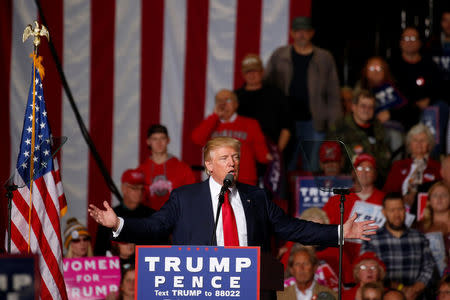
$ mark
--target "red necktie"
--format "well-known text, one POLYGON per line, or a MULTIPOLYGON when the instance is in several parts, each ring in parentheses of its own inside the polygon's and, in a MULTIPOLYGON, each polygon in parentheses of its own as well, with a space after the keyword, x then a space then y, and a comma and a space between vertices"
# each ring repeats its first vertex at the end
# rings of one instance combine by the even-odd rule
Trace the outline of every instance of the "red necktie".
POLYGON ((228 189, 224 196, 224 202, 222 208, 222 219, 223 223, 224 241, 224 246, 239 246, 239 241, 237 228, 235 216, 231 205, 229 199, 229 195, 230 191, 228 189))

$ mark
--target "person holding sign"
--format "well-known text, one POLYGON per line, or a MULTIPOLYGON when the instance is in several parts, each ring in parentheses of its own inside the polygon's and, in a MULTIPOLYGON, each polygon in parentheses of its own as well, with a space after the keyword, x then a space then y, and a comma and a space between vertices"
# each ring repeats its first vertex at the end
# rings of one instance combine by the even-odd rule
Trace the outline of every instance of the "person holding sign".
MULTIPOLYGON (((344 209, 344 221, 348 220, 351 212, 356 202, 359 201, 381 206, 385 193, 375 187, 375 184, 377 176, 377 164, 374 157, 371 154, 363 153, 356 157, 353 164, 361 187, 361 191, 357 193, 350 193, 346 198, 344 209)), ((328 202, 324 205, 323 209, 327 214, 331 224, 339 224, 340 220, 339 208, 340 204, 340 195, 335 195, 329 198, 328 202)), ((358 243, 349 242, 344 245, 344 250, 347 254, 349 258, 356 258, 359 254, 360 248, 360 244, 358 243)))
POLYGON ((416 195, 420 184, 441 179, 440 166, 439 162, 429 158, 430 152, 434 144, 434 138, 427 126, 420 123, 410 129, 406 137, 406 148, 411 157, 401 160, 395 161, 392 166, 383 189, 385 193, 394 192, 400 192, 403 196, 409 208, 411 213, 415 214, 417 210, 416 205, 416 195))
POLYGON ((403 145, 403 131, 414 125, 409 122, 405 123, 409 115, 405 113, 407 99, 397 90, 387 62, 381 57, 375 56, 368 59, 362 71, 362 75, 355 87, 355 93, 362 89, 368 90, 375 95, 376 101, 375 117, 382 123, 386 130, 387 137, 390 143, 391 152, 395 151, 403 145))
MULTIPOLYGON (((361 191, 357 193, 351 193, 346 197, 346 201, 344 209, 344 221, 346 221, 350 216, 353 206, 356 201, 362 201, 378 205, 381 205, 384 197, 385 193, 375 187, 374 183, 375 183, 377 176, 377 164, 374 157, 371 154, 363 153, 356 157, 353 164, 361 187, 361 191)), ((331 224, 338 224, 340 220, 339 212, 340 196, 336 195, 330 198, 323 208, 323 209, 327 214, 331 224)))
MULTIPOLYGON (((204 162, 207 174, 211 176, 203 182, 184 186, 174 190, 171 194, 168 202, 156 213, 145 219, 119 218, 105 200, 104 204, 105 211, 91 204, 88 210, 91 216, 100 224, 113 229, 113 234, 117 239, 136 243, 140 240, 172 233, 173 244, 178 245, 256 246, 260 246, 266 252, 270 251, 272 233, 285 240, 290 240, 307 244, 330 246, 338 246, 338 225, 326 225, 297 219, 287 215, 281 209, 268 199, 264 191, 257 187, 235 182, 239 174, 241 144, 237 139, 226 137, 217 137, 208 141, 204 148, 204 162), (217 229, 214 235, 215 216, 225 177, 233 181, 229 187, 224 189, 224 203, 219 217, 217 229)), ((356 214, 343 225, 344 238, 352 238, 368 240, 378 226, 372 225, 374 221, 355 222, 356 214)))
POLYGON ((83 225, 75 218, 70 218, 67 222, 67 226, 64 232, 64 245, 67 250, 65 258, 72 258, 89 257, 93 256, 93 251, 91 243, 91 237, 89 233, 87 228, 83 225))

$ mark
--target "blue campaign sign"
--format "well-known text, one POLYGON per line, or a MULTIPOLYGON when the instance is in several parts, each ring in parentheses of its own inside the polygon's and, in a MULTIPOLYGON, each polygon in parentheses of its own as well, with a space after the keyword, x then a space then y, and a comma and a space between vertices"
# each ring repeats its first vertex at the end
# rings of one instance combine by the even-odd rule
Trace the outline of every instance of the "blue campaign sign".
POLYGON ((137 299, 156 299, 160 300, 195 299, 259 299, 260 247, 228 247, 206 246, 136 246, 137 299))
POLYGON ((37 256, 31 255, 9 254, 0 256, 0 299, 22 299, 31 300, 38 299, 39 293, 39 273, 38 260, 37 256))
POLYGON ((376 113, 383 110, 392 108, 404 104, 406 100, 400 93, 397 89, 396 89, 389 83, 385 83, 373 90, 377 102, 376 113))
POLYGON ((322 208, 328 201, 328 199, 334 194, 330 191, 325 191, 318 188, 317 181, 318 179, 320 182, 320 177, 316 178, 312 176, 299 176, 296 180, 296 216, 300 216, 303 211, 309 208, 313 207, 317 207, 322 208))

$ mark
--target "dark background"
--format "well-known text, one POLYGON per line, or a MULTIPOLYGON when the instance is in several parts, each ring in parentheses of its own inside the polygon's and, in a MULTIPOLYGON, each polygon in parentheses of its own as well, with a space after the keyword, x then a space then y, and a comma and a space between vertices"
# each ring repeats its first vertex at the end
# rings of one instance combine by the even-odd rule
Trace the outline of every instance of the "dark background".
POLYGON ((341 1, 319 0, 312 0, 312 18, 316 33, 313 42, 320 47, 330 50, 333 54, 338 68, 341 86, 348 85, 353 86, 358 79, 365 61, 371 56, 378 55, 389 59, 393 55, 398 52, 399 39, 403 26, 413 26, 418 28, 423 41, 433 34, 438 34, 440 30, 440 21, 442 9, 449 6, 450 0, 380 0, 376 1, 354 0, 341 1))

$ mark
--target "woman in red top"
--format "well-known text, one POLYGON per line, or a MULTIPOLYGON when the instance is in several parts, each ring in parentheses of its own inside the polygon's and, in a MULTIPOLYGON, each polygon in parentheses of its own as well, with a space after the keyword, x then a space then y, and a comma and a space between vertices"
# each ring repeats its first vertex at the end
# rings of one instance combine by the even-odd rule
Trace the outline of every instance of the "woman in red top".
POLYGON ((356 286, 348 290, 344 290, 342 295, 342 299, 351 300, 362 300, 361 287, 365 284, 371 282, 377 282, 381 283, 385 277, 386 268, 385 264, 377 257, 375 253, 371 252, 365 252, 356 259, 353 265, 353 275, 354 279, 357 284, 356 286))
POLYGON ((415 213, 417 187, 424 182, 436 181, 441 179, 439 162, 429 158, 429 154, 433 148, 435 142, 434 137, 426 125, 419 123, 411 128, 406 137, 406 148, 411 157, 401 160, 395 161, 392 166, 383 189, 385 193, 396 192, 401 192, 404 197, 405 202, 409 207, 411 213, 415 213))
MULTIPOLYGON (((356 201, 360 201, 381 206, 385 193, 377 189, 374 184, 377 178, 376 163, 375 159, 371 154, 362 153, 355 158, 354 165, 357 177, 361 186, 361 190, 357 193, 351 193, 346 196, 346 200, 344 204, 344 223, 350 216, 350 214, 356 201)), ((336 195, 329 198, 328 202, 324 205, 323 209, 327 214, 331 224, 340 224, 340 195, 336 195)), ((348 255, 351 260, 359 255, 361 243, 345 242, 344 246, 344 250, 348 255)))

